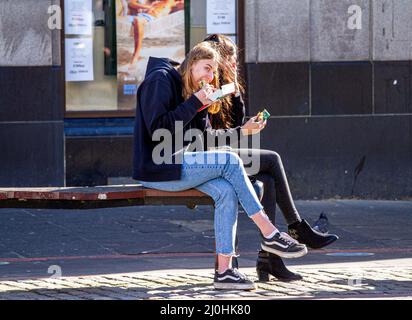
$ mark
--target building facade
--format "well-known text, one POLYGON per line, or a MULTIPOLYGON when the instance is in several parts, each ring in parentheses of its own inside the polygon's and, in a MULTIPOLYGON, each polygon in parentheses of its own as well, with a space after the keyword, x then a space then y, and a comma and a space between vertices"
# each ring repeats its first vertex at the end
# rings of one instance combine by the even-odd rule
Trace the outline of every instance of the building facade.
MULTIPOLYGON (((277 151, 282 157, 294 197, 299 199, 330 198, 409 199, 412 195, 412 2, 407 0, 236 0, 235 8, 236 29, 229 34, 241 48, 240 57, 247 88, 246 99, 249 117, 266 107, 271 112, 271 118, 261 136, 261 147, 277 151)), ((134 88, 130 75, 140 76, 127 64, 133 58, 133 18, 131 13, 123 14, 121 9, 126 1, 118 0, 63 1, 55 0, 0 0, 0 186, 56 186, 97 185, 130 182, 134 109, 132 100, 134 88), (62 21, 61 29, 56 27, 60 7, 62 20, 69 19, 67 14, 73 1, 91 6, 93 16, 89 34, 78 31, 68 32, 67 21, 62 21), (92 77, 87 81, 70 81, 68 65, 78 44, 92 43, 90 50, 92 77)), ((182 46, 187 50, 208 34, 207 16, 215 2, 203 0, 187 0, 172 11, 169 16, 146 25, 141 55, 183 55, 182 46), (166 38, 160 31, 166 26, 171 28, 166 38)), ((231 1, 227 1, 225 12, 230 12, 231 1)), ((143 60, 139 58, 136 63, 138 70, 143 60)))

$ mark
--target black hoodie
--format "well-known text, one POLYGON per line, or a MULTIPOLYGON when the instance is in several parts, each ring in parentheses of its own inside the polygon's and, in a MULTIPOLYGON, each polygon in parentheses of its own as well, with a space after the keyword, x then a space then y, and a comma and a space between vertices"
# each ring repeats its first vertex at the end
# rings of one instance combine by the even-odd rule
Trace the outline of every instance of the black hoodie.
MULTIPOLYGON (((181 176, 181 162, 182 148, 190 143, 181 140, 175 145, 175 136, 183 136, 188 129, 195 128, 204 131, 206 126, 207 110, 196 112, 202 105, 201 101, 193 95, 185 101, 182 96, 182 80, 180 75, 173 66, 178 64, 168 59, 150 57, 145 77, 137 92, 136 115, 134 133, 133 178, 137 180, 148 181, 162 181, 179 180, 181 176), (155 163, 152 154, 156 146, 162 143, 162 141, 153 141, 152 136, 157 129, 166 129, 172 134, 173 140, 171 151, 174 155, 165 163, 155 163), (176 121, 182 121, 183 131, 177 132, 176 121)), ((164 144, 166 149, 171 146, 164 144)))

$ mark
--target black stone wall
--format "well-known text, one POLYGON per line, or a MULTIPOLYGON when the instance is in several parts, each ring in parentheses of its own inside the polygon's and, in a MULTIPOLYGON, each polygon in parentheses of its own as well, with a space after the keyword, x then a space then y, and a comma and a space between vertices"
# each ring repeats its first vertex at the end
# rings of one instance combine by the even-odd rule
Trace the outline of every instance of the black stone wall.
POLYGON ((277 151, 282 157, 289 179, 294 198, 299 199, 353 197, 379 199, 407 199, 412 197, 412 61, 393 61, 387 62, 271 63, 246 64, 248 95, 248 115, 254 115, 263 108, 267 108, 272 116, 266 128, 262 133, 261 147, 277 151))
POLYGON ((107 185, 110 177, 131 177, 132 173, 132 146, 133 140, 132 136, 103 136, 95 137, 66 137, 66 164, 67 186, 84 186, 107 185))
POLYGON ((62 67, 0 67, 0 186, 7 187, 40 186, 61 186, 65 185, 64 156, 64 83, 62 67))

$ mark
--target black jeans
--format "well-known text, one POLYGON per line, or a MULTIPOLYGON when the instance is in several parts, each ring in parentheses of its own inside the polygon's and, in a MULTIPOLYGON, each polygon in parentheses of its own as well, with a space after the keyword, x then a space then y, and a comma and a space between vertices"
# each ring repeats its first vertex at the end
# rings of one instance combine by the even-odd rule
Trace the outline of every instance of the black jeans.
MULTIPOLYGON (((275 224, 276 212, 276 204, 278 205, 283 214, 288 225, 300 220, 299 214, 294 204, 285 172, 280 155, 274 151, 261 149, 233 149, 231 151, 236 152, 245 163, 249 160, 259 159, 260 163, 259 172, 254 176, 264 184, 264 192, 262 202, 265 211, 272 223, 275 224)), ((245 164, 246 173, 250 165, 245 164)))

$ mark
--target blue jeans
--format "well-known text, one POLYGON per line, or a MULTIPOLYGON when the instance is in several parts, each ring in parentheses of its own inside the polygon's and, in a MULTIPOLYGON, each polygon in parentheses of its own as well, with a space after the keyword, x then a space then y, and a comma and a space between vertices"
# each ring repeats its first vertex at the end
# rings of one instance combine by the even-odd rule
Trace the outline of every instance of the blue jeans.
POLYGON ((246 213, 250 217, 263 209, 263 208, 247 175, 241 159, 236 153, 228 151, 209 151, 205 152, 186 152, 183 157, 182 171, 180 180, 156 182, 139 181, 145 187, 166 191, 180 191, 195 188, 207 194, 212 197, 215 203, 214 225, 215 233, 216 250, 217 254, 231 255, 235 255, 235 240, 237 224, 238 206, 239 201, 246 213))

